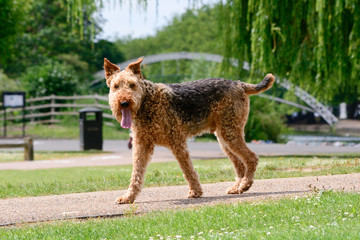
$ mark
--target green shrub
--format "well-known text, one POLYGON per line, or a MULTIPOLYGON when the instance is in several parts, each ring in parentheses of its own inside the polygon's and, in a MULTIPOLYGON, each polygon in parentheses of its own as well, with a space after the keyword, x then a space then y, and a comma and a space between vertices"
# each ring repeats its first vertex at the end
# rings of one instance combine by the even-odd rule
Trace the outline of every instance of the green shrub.
POLYGON ((280 136, 286 129, 284 122, 282 118, 282 113, 279 112, 276 105, 274 101, 270 101, 259 97, 254 96, 250 98, 250 111, 248 120, 245 129, 245 137, 246 141, 257 140, 270 140, 276 142, 281 141, 280 136))
POLYGON ((64 95, 68 96, 73 94, 79 92, 78 83, 78 78, 72 66, 61 63, 54 61, 49 60, 42 65, 33 66, 28 68, 24 74, 22 74, 20 78, 30 96, 35 97, 44 96, 48 96, 52 94, 59 95, 64 95))
MULTIPOLYGON (((0 69, 0 96, 1 96, 3 91, 19 91, 19 87, 20 88, 22 87, 14 80, 10 78, 4 73, 2 69, 0 69)), ((0 100, 1 102, 1 98, 0 100)))

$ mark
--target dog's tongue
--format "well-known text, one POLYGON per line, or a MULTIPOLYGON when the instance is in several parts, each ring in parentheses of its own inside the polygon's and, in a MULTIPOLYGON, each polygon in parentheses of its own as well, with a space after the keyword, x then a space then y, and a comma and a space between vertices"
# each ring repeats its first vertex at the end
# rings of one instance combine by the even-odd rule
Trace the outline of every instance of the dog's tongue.
POLYGON ((122 113, 121 127, 126 129, 131 128, 131 123, 132 123, 130 110, 128 109, 121 109, 122 113))

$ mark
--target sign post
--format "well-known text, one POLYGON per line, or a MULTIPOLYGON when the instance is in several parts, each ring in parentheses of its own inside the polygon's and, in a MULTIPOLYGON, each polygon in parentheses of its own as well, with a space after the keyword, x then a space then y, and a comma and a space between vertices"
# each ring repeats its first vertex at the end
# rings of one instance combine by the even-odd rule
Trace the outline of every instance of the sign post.
POLYGON ((4 91, 2 95, 2 99, 4 111, 4 135, 6 138, 6 108, 22 108, 23 110, 22 117, 23 115, 23 120, 22 133, 24 137, 25 135, 25 92, 8 92, 4 91))

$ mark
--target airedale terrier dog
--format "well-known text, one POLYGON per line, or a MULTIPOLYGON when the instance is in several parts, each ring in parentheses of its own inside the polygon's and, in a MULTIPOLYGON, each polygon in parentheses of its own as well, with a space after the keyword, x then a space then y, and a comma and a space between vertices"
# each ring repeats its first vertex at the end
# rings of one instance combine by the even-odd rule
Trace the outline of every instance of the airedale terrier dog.
POLYGON ((258 84, 250 84, 239 81, 234 81, 221 78, 211 78, 177 84, 156 84, 144 79, 141 72, 141 64, 143 57, 128 65, 122 72, 119 67, 113 64, 105 58, 104 65, 106 82, 109 89, 109 103, 114 116, 123 128, 132 128, 133 134, 133 169, 130 184, 126 194, 117 198, 116 202, 120 204, 132 203, 140 192, 142 188, 145 172, 154 150, 155 145, 165 146, 171 150, 178 162, 190 189, 188 193, 188 198, 199 198, 203 193, 198 175, 192 164, 187 147, 187 138, 207 132, 215 134, 221 147, 232 162, 236 173, 236 180, 234 185, 227 189, 227 194, 240 194, 249 189, 253 183, 254 175, 258 162, 258 156, 247 147, 244 137, 244 128, 249 114, 249 95, 257 94, 270 88, 275 80, 273 75, 269 74, 258 84))

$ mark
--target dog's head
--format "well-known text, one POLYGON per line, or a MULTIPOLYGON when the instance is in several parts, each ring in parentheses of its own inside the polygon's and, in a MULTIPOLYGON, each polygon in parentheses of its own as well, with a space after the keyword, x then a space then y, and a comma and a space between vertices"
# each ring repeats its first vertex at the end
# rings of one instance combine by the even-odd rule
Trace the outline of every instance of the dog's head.
POLYGON ((144 58, 140 58, 135 62, 131 63, 127 66, 125 70, 122 70, 117 66, 109 61, 105 57, 104 61, 105 77, 107 85, 109 88, 109 102, 112 112, 114 116, 123 128, 131 128, 132 118, 136 113, 140 106, 144 90, 143 81, 143 77, 141 73, 141 63, 144 58))

